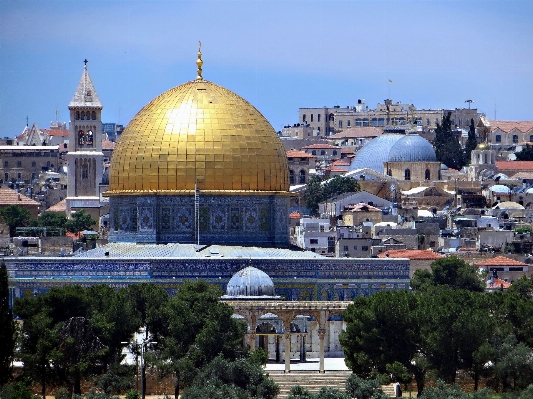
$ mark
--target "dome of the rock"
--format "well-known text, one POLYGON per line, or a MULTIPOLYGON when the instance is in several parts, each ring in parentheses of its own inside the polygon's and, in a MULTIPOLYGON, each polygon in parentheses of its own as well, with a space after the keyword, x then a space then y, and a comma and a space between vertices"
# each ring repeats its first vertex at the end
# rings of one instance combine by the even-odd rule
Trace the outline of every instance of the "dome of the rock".
POLYGON ((281 142, 273 128, 260 112, 244 99, 229 90, 203 79, 198 79, 173 88, 158 96, 141 109, 124 130, 112 156, 109 195, 124 192, 147 192, 194 191, 195 185, 203 191, 288 191, 289 183, 287 160, 281 142))
POLYGON ((289 187, 288 163, 281 141, 270 124, 256 108, 235 93, 202 78, 201 57, 199 53, 197 78, 167 91, 155 98, 139 111, 124 130, 113 152, 109 176, 110 190, 104 194, 109 197, 110 215, 110 229, 109 240, 113 242, 182 243, 267 246, 287 247, 289 243, 288 229, 289 187))

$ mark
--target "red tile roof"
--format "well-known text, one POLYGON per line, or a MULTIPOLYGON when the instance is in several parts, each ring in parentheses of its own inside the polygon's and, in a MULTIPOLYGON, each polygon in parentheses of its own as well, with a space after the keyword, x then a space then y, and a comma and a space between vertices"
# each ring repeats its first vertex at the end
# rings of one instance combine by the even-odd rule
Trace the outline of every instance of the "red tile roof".
POLYGON ((314 158, 317 156, 314 156, 303 151, 297 150, 290 150, 286 152, 286 154, 288 158, 292 157, 297 158, 314 158))
POLYGON ((6 188, 0 188, 0 205, 30 205, 39 206, 40 204, 39 202, 32 199, 22 194, 18 193, 14 190, 6 188))
POLYGON ((396 250, 389 250, 383 253, 378 254, 378 257, 383 258, 389 257, 392 258, 407 258, 413 260, 433 260, 438 259, 443 257, 441 255, 429 250, 417 250, 401 249, 396 250))
POLYGON ((110 149, 114 149, 116 144, 116 143, 109 140, 102 140, 102 149, 105 150, 110 149))
POLYGON ((64 129, 39 129, 43 132, 51 136, 62 137, 68 137, 69 131, 64 129))
POLYGON ((340 167, 345 166, 350 166, 350 162, 345 161, 347 160, 342 159, 338 159, 331 163, 332 166, 336 166, 340 167))
POLYGON ((49 212, 65 213, 66 211, 66 199, 63 199, 63 200, 48 208, 46 211, 49 212))
POLYGON ((344 167, 340 167, 335 165, 332 165, 327 168, 330 172, 338 172, 343 173, 348 172, 348 168, 344 167))
POLYGON ((498 128, 506 132, 508 132, 515 128, 522 132, 526 132, 533 129, 533 121, 511 121, 491 120, 489 122, 491 131, 498 128))
POLYGON ((299 219, 301 218, 301 214, 299 212, 295 211, 291 213, 290 212, 289 218, 292 219, 299 219))
POLYGON ((339 147, 327 144, 313 144, 309 145, 301 148, 306 149, 339 149, 339 147))
POLYGON ((499 171, 513 170, 524 171, 533 171, 533 161, 496 161, 496 165, 499 171))
POLYGON ((356 138, 376 137, 383 134, 383 128, 373 127, 352 127, 341 132, 328 137, 328 139, 333 139, 333 140, 337 139, 356 138))
POLYGON ((502 256, 496 256, 496 257, 477 263, 476 266, 482 267, 499 266, 528 266, 527 264, 519 261, 502 256))
POLYGON ((486 288, 506 289, 510 287, 511 283, 496 277, 486 282, 486 288))

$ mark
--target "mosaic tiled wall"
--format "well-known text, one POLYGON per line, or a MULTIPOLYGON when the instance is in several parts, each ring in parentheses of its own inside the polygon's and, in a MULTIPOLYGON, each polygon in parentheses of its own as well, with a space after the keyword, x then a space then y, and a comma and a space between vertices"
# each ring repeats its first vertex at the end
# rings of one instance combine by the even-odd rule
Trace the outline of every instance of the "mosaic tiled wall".
POLYGON ((116 196, 110 198, 111 229, 109 238, 111 242, 167 243, 171 242, 196 243, 199 235, 201 244, 249 245, 287 247, 289 243, 288 229, 287 225, 289 200, 288 196, 270 195, 222 195, 200 194, 199 199, 198 215, 196 215, 194 195, 154 196, 116 196))
POLYGON ((224 291, 227 284, 234 273, 247 266, 252 265, 264 271, 273 279, 277 294, 288 300, 350 300, 358 296, 366 296, 378 291, 396 289, 409 289, 409 261, 394 259, 354 259, 334 258, 312 259, 228 259, 212 257, 204 259, 154 259, 150 260, 90 259, 71 258, 6 260, 11 282, 16 296, 34 292, 44 292, 54 285, 75 284, 88 285, 104 283, 118 288, 142 282, 150 282, 162 285, 171 293, 175 291, 183 281, 200 278, 219 285, 224 291))

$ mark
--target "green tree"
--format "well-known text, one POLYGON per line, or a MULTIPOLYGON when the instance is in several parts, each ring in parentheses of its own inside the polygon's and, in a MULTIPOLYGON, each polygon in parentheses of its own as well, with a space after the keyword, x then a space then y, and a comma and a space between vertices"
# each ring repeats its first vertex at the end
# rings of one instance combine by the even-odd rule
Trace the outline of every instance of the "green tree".
POLYGON ((37 220, 37 226, 40 227, 63 228, 65 228, 65 224, 66 224, 68 220, 65 214, 56 212, 43 212, 38 216, 37 220))
POLYGON ((81 380, 91 374, 101 372, 101 367, 107 348, 100 340, 101 326, 92 319, 91 302, 87 296, 88 291, 79 286, 67 286, 58 288, 54 287, 48 293, 35 296, 27 296, 16 301, 14 309, 15 313, 23 319, 22 339, 20 352, 24 365, 24 374, 33 378, 40 383, 43 397, 45 396, 48 384, 52 382, 62 382, 68 384, 70 392, 81 394, 81 380))
POLYGON ((449 167, 459 170, 465 165, 462 148, 459 142, 452 132, 451 119, 451 112, 447 112, 442 119, 442 124, 437 124, 435 131, 436 136, 435 137, 434 144, 437 160, 449 167))
POLYGON ((522 148, 522 150, 518 152, 515 153, 516 159, 518 161, 533 161, 533 146, 526 144, 526 146, 522 148))
POLYGON ((367 380, 361 378, 354 374, 349 376, 346 382, 346 391, 351 398, 364 399, 377 399, 382 397, 386 398, 387 396, 384 395, 379 382, 377 379, 373 379, 367 380))
POLYGON ((161 342, 160 367, 175 376, 175 399, 179 394, 180 387, 190 385, 194 377, 198 374, 199 370, 219 355, 226 359, 234 360, 247 354, 243 341, 247 326, 242 322, 232 317, 234 309, 219 300, 222 293, 220 287, 211 285, 204 281, 200 280, 195 282, 188 281, 179 287, 177 294, 168 300, 168 306, 158 311, 163 312, 168 320, 168 328, 161 342))
MULTIPOLYGON (((493 326, 494 320, 490 319, 489 304, 484 294, 461 289, 454 289, 444 286, 439 286, 426 294, 421 295, 417 318, 420 324, 420 334, 422 338, 421 351, 426 357, 439 378, 443 378, 448 382, 455 382, 458 370, 469 371, 473 370, 476 360, 474 353, 485 344, 489 343, 493 334, 493 326)), ((476 386, 480 376, 473 373, 476 386)))
POLYGON ((342 176, 335 176, 327 181, 322 181, 321 178, 315 175, 310 178, 303 196, 305 202, 308 209, 315 215, 318 213, 319 203, 324 201, 337 195, 349 192, 356 192, 360 191, 360 187, 356 180, 350 177, 342 176))
POLYGON ((464 152, 464 164, 467 165, 470 163, 471 156, 471 152, 477 147, 477 142, 475 125, 474 120, 475 119, 471 119, 469 128, 468 137, 465 147, 464 152))
POLYGON ((523 343, 517 341, 516 337, 509 335, 500 344, 496 346, 496 354, 493 367, 494 371, 494 376, 490 383, 496 389, 501 387, 504 392, 515 391, 520 391, 526 389, 529 385, 533 384, 533 371, 532 348, 523 343))
POLYGON ((288 399, 312 399, 315 397, 314 396, 308 389, 298 385, 292 387, 287 398, 288 399))
POLYGON ((12 363, 14 356, 17 329, 9 303, 9 294, 7 265, 3 261, 0 267, 0 343, 0 387, 7 383, 10 378, 12 370, 12 363))
POLYGON ((82 231, 87 230, 98 222, 92 218, 90 214, 87 214, 84 210, 80 210, 73 214, 72 218, 65 223, 65 227, 69 232, 74 233, 78 233, 82 231))
POLYGON ((307 207, 312 215, 318 214, 318 204, 322 201, 323 195, 323 191, 322 180, 318 175, 314 175, 310 177, 306 186, 306 189, 302 197, 307 207))
POLYGON ((10 205, 5 207, 0 210, 0 217, 5 224, 9 227, 10 231, 10 236, 13 237, 16 235, 16 227, 22 227, 27 226, 30 220, 31 214, 29 210, 20 206, 16 205, 10 205))
POLYGON ((469 264, 454 256, 436 259, 431 265, 431 274, 424 270, 416 270, 411 283, 413 289, 420 292, 428 289, 433 286, 446 286, 457 289, 464 289, 477 292, 484 292, 484 285, 477 267, 469 264))
POLYGON ((425 380, 425 370, 421 362, 417 362, 417 355, 420 351, 421 345, 418 316, 419 297, 406 291, 383 291, 368 297, 356 298, 353 303, 343 313, 343 317, 346 322, 346 330, 342 332, 339 339, 344 351, 346 363, 354 373, 362 377, 367 378, 388 373, 387 368, 396 363, 400 364, 415 376, 419 392, 423 391, 425 380))
POLYGON ((253 362, 243 359, 229 360, 220 355, 213 359, 210 363, 206 364, 194 379, 191 385, 185 389, 180 397, 183 399, 203 399, 207 398, 216 399, 225 399, 229 398, 240 399, 272 399, 276 398, 279 391, 279 386, 267 376, 261 366, 253 362))
POLYGON ((328 387, 321 387, 319 391, 314 395, 314 399, 350 399, 350 396, 346 393, 336 388, 328 387))
POLYGON ((514 281, 508 289, 508 293, 516 293, 522 297, 531 299, 533 295, 533 279, 529 278, 525 274, 519 279, 514 281))
POLYGON ((58 380, 56 370, 53 366, 53 362, 57 355, 56 349, 59 344, 59 338, 52 318, 49 314, 49 309, 46 308, 43 296, 25 296, 24 298, 15 300, 14 311, 23 321, 21 334, 20 351, 20 357, 24 364, 23 372, 25 376, 29 377, 40 384, 42 398, 45 399, 48 385, 58 380))

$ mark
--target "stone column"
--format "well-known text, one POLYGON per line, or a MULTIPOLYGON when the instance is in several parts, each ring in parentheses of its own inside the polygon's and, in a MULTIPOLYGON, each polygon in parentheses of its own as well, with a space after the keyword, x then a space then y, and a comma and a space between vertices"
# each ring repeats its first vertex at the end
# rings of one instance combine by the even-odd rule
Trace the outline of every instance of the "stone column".
POLYGON ((256 334, 254 333, 252 333, 248 335, 249 337, 249 343, 250 351, 254 351, 255 349, 255 344, 256 334))
POLYGON ((320 374, 325 372, 324 361, 324 341, 326 334, 326 329, 322 328, 321 327, 318 331, 318 335, 320 343, 320 355, 319 353, 320 361, 320 366, 319 370, 320 374))
POLYGON ((285 332, 284 335, 284 339, 285 359, 285 373, 289 373, 290 371, 290 338, 291 336, 289 332, 285 332))

